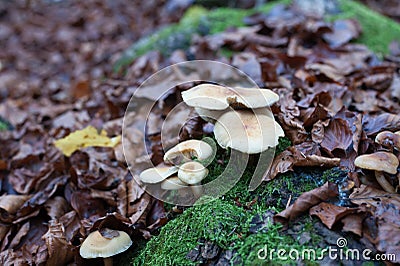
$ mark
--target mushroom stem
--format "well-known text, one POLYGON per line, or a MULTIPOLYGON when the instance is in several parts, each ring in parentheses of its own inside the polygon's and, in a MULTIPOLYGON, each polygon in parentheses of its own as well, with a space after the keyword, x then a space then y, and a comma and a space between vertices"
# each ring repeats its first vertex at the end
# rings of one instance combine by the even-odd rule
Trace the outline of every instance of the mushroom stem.
POLYGON ((196 199, 200 198, 203 194, 203 188, 199 185, 201 185, 201 183, 197 183, 192 186, 191 187, 193 194, 195 198, 196 199))
POLYGON ((393 187, 386 179, 383 173, 384 172, 379 171, 375 171, 375 176, 377 181, 383 189, 387 192, 391 193, 395 193, 395 189, 393 187))
POLYGON ((111 257, 106 257, 108 258, 104 258, 103 262, 104 260, 104 266, 113 266, 113 258, 111 257))

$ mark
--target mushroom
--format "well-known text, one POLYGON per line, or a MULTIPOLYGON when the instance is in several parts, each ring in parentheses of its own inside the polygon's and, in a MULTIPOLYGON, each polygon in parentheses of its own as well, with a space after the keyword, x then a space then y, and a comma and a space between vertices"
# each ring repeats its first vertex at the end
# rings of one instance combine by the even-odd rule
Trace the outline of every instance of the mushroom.
POLYGON ((375 141, 383 146, 390 147, 392 147, 398 150, 400 150, 400 135, 389 131, 383 131, 376 135, 375 141))
POLYGON ((393 134, 400 135, 400 131, 397 131, 393 134))
POLYGON ((165 190, 176 190, 187 187, 188 185, 188 184, 184 182, 176 176, 174 176, 164 180, 161 184, 161 188, 165 190))
POLYGON ((113 264, 112 260, 112 256, 121 253, 125 251, 132 245, 132 241, 127 233, 123 231, 114 230, 106 228, 101 229, 101 232, 97 230, 89 234, 82 244, 80 248, 80 253, 81 257, 90 259, 99 257, 104 258, 104 266, 110 266, 113 264))
POLYGON ((363 169, 374 170, 375 172, 375 176, 377 181, 384 190, 390 193, 395 193, 395 189, 393 187, 386 179, 383 173, 384 172, 391 174, 396 174, 397 168, 399 165, 399 161, 395 155, 391 153, 387 152, 376 152, 372 154, 360 155, 355 160, 355 166, 363 169))
POLYGON ((279 96, 271 90, 266 89, 234 88, 234 89, 218 85, 208 84, 201 84, 181 93, 185 103, 192 107, 197 107, 209 110, 222 110, 226 109, 230 106, 234 108, 257 108, 266 107, 271 105, 279 100, 279 96))
POLYGON ((278 145, 278 141, 279 137, 284 136, 284 132, 278 123, 272 117, 267 114, 264 114, 260 112, 253 112, 250 110, 238 110, 236 111, 230 111, 221 116, 215 125, 214 130, 215 137, 220 146, 224 148, 229 147, 244 153, 251 154, 260 153, 266 150, 270 147, 274 147, 278 145))
POLYGON ((191 161, 184 164, 179 168, 178 174, 178 178, 184 182, 188 184, 192 185, 191 188, 194 196, 197 198, 201 197, 203 193, 203 189, 201 186, 201 182, 208 174, 209 170, 200 163, 195 161, 191 161))
POLYGON ((175 146, 166 152, 164 156, 164 161, 168 163, 175 164, 180 164, 186 162, 191 161, 194 156, 199 160, 202 161, 209 159, 213 154, 213 150, 211 146, 207 143, 203 141, 199 140, 191 139, 193 140, 188 140, 180 143, 175 146))
POLYGON ((178 168, 174 166, 169 166, 161 165, 163 166, 159 166, 152 168, 150 168, 145 170, 140 173, 139 178, 142 182, 152 184, 158 183, 164 180, 170 176, 178 172, 178 168))
POLYGON ((179 168, 178 173, 178 177, 179 179, 187 184, 194 185, 200 184, 200 183, 208 174, 208 169, 205 167, 200 163, 195 161, 185 163, 179 168))

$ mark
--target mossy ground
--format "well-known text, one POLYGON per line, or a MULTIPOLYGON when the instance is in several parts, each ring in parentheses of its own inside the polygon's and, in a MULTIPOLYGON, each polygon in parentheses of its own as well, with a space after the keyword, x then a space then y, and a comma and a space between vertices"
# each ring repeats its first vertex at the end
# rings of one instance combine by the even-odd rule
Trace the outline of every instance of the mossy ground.
MULTIPOLYGON (((253 192, 248 191, 248 183, 252 173, 252 169, 248 169, 236 186, 224 196, 206 204, 192 207, 185 210, 183 214, 178 216, 162 228, 158 235, 147 242, 141 242, 132 248, 130 252, 118 257, 119 265, 191 265, 196 264, 186 258, 187 253, 198 245, 199 239, 210 240, 222 248, 235 250, 244 265, 281 264, 288 264, 288 261, 281 261, 277 259, 270 261, 258 261, 256 252, 265 245, 276 248, 286 248, 290 247, 299 250, 309 247, 317 247, 320 240, 318 234, 312 234, 312 240, 305 245, 301 245, 299 241, 281 231, 280 225, 268 225, 268 231, 260 233, 250 233, 251 220, 256 215, 265 213, 270 210, 275 211, 283 210, 290 196, 292 201, 302 193, 310 190, 321 185, 328 180, 335 181, 344 174, 336 169, 324 171, 320 169, 299 169, 294 172, 282 175, 270 182, 260 186, 253 192)), ((277 1, 266 5, 258 10, 243 10, 224 8, 208 11, 200 7, 192 7, 179 24, 165 27, 153 35, 134 44, 117 63, 114 67, 117 71, 129 64, 137 57, 151 50, 160 50, 165 56, 177 48, 184 49, 188 47, 192 34, 212 34, 224 30, 229 26, 243 26, 243 17, 258 11, 267 12, 276 3, 287 3, 291 1, 277 1)), ((365 44, 380 56, 388 52, 388 44, 400 35, 400 28, 399 24, 355 2, 346 0, 339 0, 342 12, 338 14, 327 17, 329 21, 346 18, 356 18, 360 23, 363 29, 363 35, 355 42, 365 44)), ((303 217, 299 222, 303 224, 301 230, 313 232, 312 225, 315 221, 308 217, 303 217)), ((211 178, 224 169, 220 164, 213 163, 209 168, 211 178)), ((277 154, 291 143, 284 138, 277 150, 277 154)), ((228 49, 221 52, 228 56, 232 54, 228 49)), ((316 262, 307 262, 308 265, 316 262)))
MULTIPOLYGON (((133 265, 196 265, 196 263, 187 259, 186 255, 198 245, 200 239, 211 241, 223 249, 235 250, 237 255, 244 265, 256 265, 271 264, 286 265, 296 262, 284 261, 275 258, 268 260, 259 260, 256 253, 266 245, 270 248, 293 248, 301 252, 304 249, 318 247, 319 235, 312 235, 312 239, 307 245, 303 245, 291 236, 281 232, 281 224, 268 224, 265 232, 260 232, 255 234, 250 231, 252 220, 256 215, 262 215, 269 211, 278 212, 284 209, 289 197, 293 200, 303 193, 319 186, 328 180, 334 181, 340 177, 340 171, 334 170, 322 171, 318 169, 302 170, 282 175, 271 182, 261 185, 254 191, 248 191, 248 184, 253 173, 252 169, 248 168, 239 182, 227 194, 208 203, 189 208, 162 228, 158 236, 153 237, 140 251, 136 250, 131 254, 133 265)), ((312 219, 304 216, 302 229, 298 232, 300 236, 304 231, 312 232, 312 219)), ((223 167, 217 166, 215 161, 210 167, 212 175, 218 175, 223 171, 223 167)), ((280 142, 281 150, 291 143, 284 137, 280 142)), ((308 260, 307 264, 316 264, 308 260)), ((317 254, 322 248, 317 248, 317 254)), ((225 158, 225 154, 218 157, 225 158)))

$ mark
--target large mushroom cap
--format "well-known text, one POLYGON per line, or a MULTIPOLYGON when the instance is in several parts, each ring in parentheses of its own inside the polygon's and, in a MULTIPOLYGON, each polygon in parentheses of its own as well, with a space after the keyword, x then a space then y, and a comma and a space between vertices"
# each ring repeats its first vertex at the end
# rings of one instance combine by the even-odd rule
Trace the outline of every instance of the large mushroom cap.
POLYGON ((208 174, 208 169, 204 167, 201 163, 193 161, 183 164, 179 169, 178 174, 178 178, 182 181, 187 184, 191 184, 192 185, 200 183, 208 174))
POLYGON ((165 166, 158 166, 154 168, 150 168, 145 170, 140 173, 139 178, 142 182, 152 184, 158 183, 164 180, 168 177, 178 172, 178 168, 174 166, 167 166, 163 165, 165 166))
POLYGON ((131 239, 128 234, 122 231, 113 230, 104 228, 101 234, 98 230, 91 233, 87 237, 80 248, 80 255, 84 258, 95 258, 100 257, 105 258, 110 257, 123 252, 127 250, 132 244, 131 239))
POLYGON ((236 111, 230 111, 221 116, 215 125, 214 130, 215 137, 220 146, 224 148, 229 147, 244 153, 251 154, 260 153, 266 150, 270 147, 275 147, 278 143, 279 137, 284 136, 284 132, 278 123, 272 117, 267 114, 263 114, 258 112, 254 113, 249 110, 240 110, 236 111))
POLYGON ((192 160, 192 157, 196 157, 197 159, 202 161, 210 158, 213 154, 213 150, 211 146, 207 143, 203 141, 194 139, 192 140, 188 140, 180 143, 175 146, 166 152, 164 156, 164 161, 173 164, 178 164, 192 160))
POLYGON ((399 167, 399 161, 395 155, 391 153, 387 152, 376 152, 372 154, 367 154, 358 156, 355 160, 355 166, 361 168, 370 170, 381 171, 391 174, 396 174, 397 170, 398 165, 399 167))
POLYGON ((234 88, 234 89, 218 85, 208 84, 202 84, 192 88, 192 89, 182 92, 182 97, 185 103, 191 106, 211 110, 223 110, 229 107, 229 106, 243 108, 257 108, 266 107, 271 105, 279 100, 279 96, 275 93, 268 89, 234 88))

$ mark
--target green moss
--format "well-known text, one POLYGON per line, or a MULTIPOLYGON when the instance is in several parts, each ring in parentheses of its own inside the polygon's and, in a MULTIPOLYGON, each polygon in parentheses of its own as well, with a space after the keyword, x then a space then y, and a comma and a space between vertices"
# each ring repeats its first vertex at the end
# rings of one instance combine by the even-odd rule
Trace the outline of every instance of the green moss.
MULTIPOLYGON (((257 256, 258 250, 266 245, 271 248, 283 248, 288 249, 293 248, 300 251, 306 248, 316 247, 321 240, 318 236, 312 235, 312 240, 306 245, 300 245, 298 240, 281 232, 281 224, 269 225, 266 233, 251 234, 249 230, 252 218, 257 214, 261 215, 269 210, 282 211, 286 203, 280 201, 291 194, 294 199, 303 193, 319 186, 328 180, 335 181, 343 176, 343 172, 337 169, 322 171, 317 169, 311 170, 302 169, 295 172, 282 175, 268 183, 264 183, 254 191, 248 191, 248 184, 252 176, 252 169, 248 168, 240 181, 226 195, 207 204, 195 206, 185 210, 183 214, 171 221, 161 229, 160 234, 149 241, 144 249, 140 251, 133 261, 133 265, 195 265, 186 258, 187 253, 198 245, 198 239, 205 239, 213 242, 224 249, 236 250, 245 265, 264 264, 275 264, 282 265, 292 263, 288 261, 283 261, 276 258, 272 260, 258 261, 257 256)), ((299 234, 303 232, 313 232, 312 218, 305 218, 300 222, 304 225, 299 234)), ((219 175, 224 169, 215 170, 220 166, 210 165, 211 174, 219 175)))
POLYGON ((286 137, 280 137, 279 140, 278 146, 276 148, 275 153, 276 155, 280 153, 285 150, 292 145, 291 141, 286 137))
POLYGON ((0 131, 6 131, 8 128, 7 124, 0 122, 0 131))
MULTIPOLYGON (((273 257, 259 258, 259 255, 263 256, 265 253, 270 254, 269 252, 273 249, 277 250, 280 249, 284 249, 288 253, 292 248, 300 253, 306 249, 315 249, 317 257, 321 254, 322 248, 316 248, 320 239, 317 237, 312 237, 309 243, 305 245, 300 244, 298 240, 300 238, 295 239, 291 236, 282 234, 281 230, 281 225, 277 224, 270 224, 267 229, 267 233, 260 233, 248 235, 243 241, 237 243, 238 249, 237 249, 243 260, 245 265, 297 265, 299 262, 288 259, 280 259, 275 252, 273 257), (264 252, 259 253, 261 248, 264 252)), ((305 232, 314 232, 308 229, 310 224, 312 228, 312 223, 311 218, 303 221, 307 224, 296 234, 300 235, 305 232)), ((318 265, 318 262, 306 260, 302 262, 306 265, 318 265)))
POLYGON ((210 203, 193 207, 187 210, 177 218, 171 221, 161 229, 159 236, 153 237, 148 243, 145 249, 133 260, 133 265, 194 265, 194 263, 186 259, 186 254, 191 250, 195 248, 199 239, 204 238, 212 241, 224 248, 230 248, 231 243, 235 243, 240 239, 239 234, 248 231, 248 224, 246 223, 249 218, 250 213, 243 212, 241 208, 218 199, 210 203))
POLYGON ((340 14, 328 17, 327 20, 332 21, 338 19, 353 18, 357 19, 361 24, 363 31, 362 35, 355 41, 358 43, 364 44, 380 56, 388 52, 388 46, 392 40, 400 40, 400 24, 370 9, 364 5, 351 0, 339 0, 342 11, 340 14))
POLYGON ((2 118, 1 116, 0 118, 0 131, 4 131, 12 129, 12 127, 10 123, 2 118))

